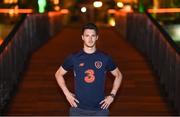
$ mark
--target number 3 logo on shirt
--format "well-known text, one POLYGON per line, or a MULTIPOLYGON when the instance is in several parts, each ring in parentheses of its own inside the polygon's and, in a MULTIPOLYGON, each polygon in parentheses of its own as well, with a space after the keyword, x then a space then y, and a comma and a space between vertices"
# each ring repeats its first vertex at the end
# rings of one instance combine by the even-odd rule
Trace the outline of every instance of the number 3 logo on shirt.
POLYGON ((85 71, 86 77, 85 75, 84 81, 87 83, 93 83, 95 81, 94 70, 93 69, 89 69, 85 71))

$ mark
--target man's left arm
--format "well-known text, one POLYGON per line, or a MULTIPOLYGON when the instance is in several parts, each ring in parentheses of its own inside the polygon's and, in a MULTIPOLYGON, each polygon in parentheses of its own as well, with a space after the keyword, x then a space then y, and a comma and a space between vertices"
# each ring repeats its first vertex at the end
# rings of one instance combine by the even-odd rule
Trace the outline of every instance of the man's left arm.
POLYGON ((105 99, 100 102, 100 104, 102 104, 101 108, 103 109, 107 109, 111 103, 112 103, 117 92, 119 88, 122 81, 122 74, 118 68, 114 69, 116 70, 111 71, 111 73, 115 78, 114 82, 113 83, 113 87, 111 91, 110 95, 108 95, 105 99))
POLYGON ((113 94, 115 96, 120 86, 122 79, 122 74, 118 68, 114 69, 116 70, 111 71, 112 75, 116 78, 115 79, 113 83, 113 87, 110 94, 113 94))

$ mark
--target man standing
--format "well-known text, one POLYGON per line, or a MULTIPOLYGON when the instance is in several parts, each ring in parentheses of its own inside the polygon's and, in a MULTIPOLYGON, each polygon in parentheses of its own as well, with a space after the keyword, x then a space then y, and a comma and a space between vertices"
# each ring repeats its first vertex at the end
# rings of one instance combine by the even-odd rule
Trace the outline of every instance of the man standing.
POLYGON ((71 106, 70 111, 70 115, 95 116, 100 115, 107 116, 109 115, 109 111, 108 109, 109 105, 113 102, 115 96, 120 86, 122 78, 122 74, 121 73, 115 64, 110 57, 102 52, 98 51, 96 48, 96 42, 98 39, 98 30, 95 24, 91 23, 88 23, 83 26, 82 31, 82 39, 84 43, 84 48, 77 53, 73 54, 72 54, 68 57, 57 71, 55 74, 56 79, 58 83, 58 84, 61 88, 71 106), (71 93, 68 89, 65 83, 64 77, 63 77, 69 70, 73 70, 75 79, 75 94, 71 93), (105 76, 107 71, 110 71, 111 73, 115 78, 113 85, 113 87, 109 95, 105 97, 104 90, 105 80, 105 76))

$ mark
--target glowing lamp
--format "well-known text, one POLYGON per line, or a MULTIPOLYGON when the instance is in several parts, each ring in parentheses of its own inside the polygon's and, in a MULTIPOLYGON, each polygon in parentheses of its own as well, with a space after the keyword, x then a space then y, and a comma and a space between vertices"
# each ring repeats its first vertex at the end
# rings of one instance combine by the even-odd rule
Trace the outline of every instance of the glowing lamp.
POLYGON ((102 7, 103 3, 100 1, 94 1, 93 4, 94 7, 97 8, 102 7))
POLYGON ((54 9, 55 11, 59 11, 60 9, 60 7, 59 6, 55 6, 54 9))
POLYGON ((60 12, 62 14, 68 14, 69 12, 69 10, 67 9, 61 9, 60 12))
POLYGON ((45 11, 46 4, 46 0, 38 0, 39 12, 40 13, 44 13, 45 11))
POLYGON ((132 11, 132 9, 130 5, 125 5, 123 8, 124 10, 128 12, 132 11))
POLYGON ((124 5, 122 2, 117 2, 117 7, 122 8, 124 5))
POLYGON ((55 5, 59 4, 59 0, 55 0, 53 1, 55 5))
POLYGON ((109 25, 113 27, 116 25, 115 20, 114 18, 110 18, 109 21, 109 25))
POLYGON ((0 46, 3 42, 3 38, 2 40, 0 36, 0 46))
POLYGON ((87 9, 86 7, 82 7, 81 10, 82 13, 84 13, 88 10, 87 9))

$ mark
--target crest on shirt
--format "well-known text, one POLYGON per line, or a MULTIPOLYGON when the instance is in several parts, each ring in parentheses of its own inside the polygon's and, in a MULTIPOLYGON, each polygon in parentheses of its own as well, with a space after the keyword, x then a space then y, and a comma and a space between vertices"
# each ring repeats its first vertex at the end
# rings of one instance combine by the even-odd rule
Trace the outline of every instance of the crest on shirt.
POLYGON ((102 62, 100 61, 95 61, 95 66, 98 70, 99 69, 102 67, 102 62))
POLYGON ((79 67, 83 67, 84 65, 84 63, 80 63, 79 66, 79 67))

